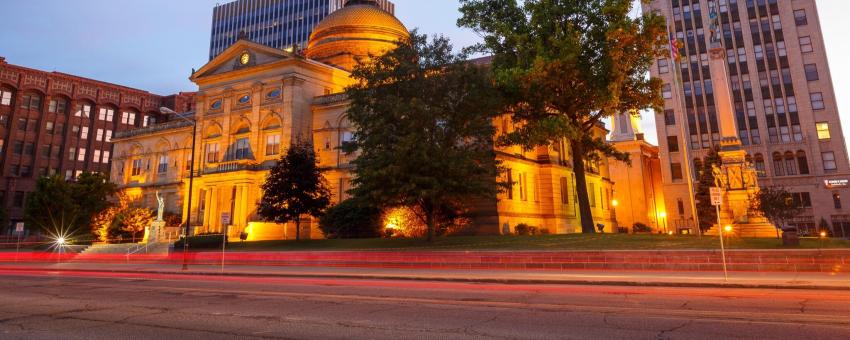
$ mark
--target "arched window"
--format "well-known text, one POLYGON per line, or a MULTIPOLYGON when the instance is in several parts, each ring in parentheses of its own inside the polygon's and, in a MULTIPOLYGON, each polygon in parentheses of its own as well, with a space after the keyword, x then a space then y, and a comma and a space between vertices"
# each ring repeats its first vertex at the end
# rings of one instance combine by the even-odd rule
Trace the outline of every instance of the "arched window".
POLYGON ((766 170, 765 163, 763 155, 759 153, 754 156, 754 166, 756 170, 759 177, 766 177, 766 170))
POLYGON ((806 175, 810 173, 806 155, 804 151, 800 150, 797 153, 797 157, 798 167, 800 174, 802 174, 806 175))
POLYGON ((787 175, 791 176, 792 175, 797 175, 797 172, 796 161, 794 153, 793 153, 789 151, 785 153, 784 158, 786 174, 787 175))
POLYGON ((61 97, 56 97, 49 100, 48 112, 53 113, 64 114, 67 112, 67 108, 68 102, 65 98, 61 97))
POLYGON ((775 152, 773 155, 773 159, 774 175, 777 176, 784 176, 785 174, 783 162, 781 153, 775 152))

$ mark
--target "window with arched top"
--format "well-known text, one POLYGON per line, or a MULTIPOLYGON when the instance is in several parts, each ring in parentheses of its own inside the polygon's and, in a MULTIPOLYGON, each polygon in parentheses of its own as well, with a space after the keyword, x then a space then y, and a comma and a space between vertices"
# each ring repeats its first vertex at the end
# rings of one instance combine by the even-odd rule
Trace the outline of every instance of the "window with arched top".
POLYGON ((786 175, 797 175, 797 164, 794 153, 793 153, 789 151, 785 153, 784 157, 784 161, 785 165, 786 175))
POLYGON ((758 153, 753 157, 753 163, 759 177, 765 177, 766 175, 766 170, 764 158, 762 154, 758 153))
POLYGON ((796 155, 798 165, 799 173, 805 175, 809 174, 810 173, 806 155, 805 151, 799 150, 796 155))
POLYGON ((782 155, 778 152, 773 153, 773 159, 774 175, 777 176, 784 176, 785 174, 784 166, 783 161, 782 155))
POLYGON ((42 101, 42 96, 37 93, 26 93, 22 98, 19 106, 24 109, 35 110, 40 110, 42 101))
POLYGON ((48 111, 49 113, 65 114, 67 111, 67 107, 69 102, 66 98, 62 97, 56 97, 49 100, 48 111))

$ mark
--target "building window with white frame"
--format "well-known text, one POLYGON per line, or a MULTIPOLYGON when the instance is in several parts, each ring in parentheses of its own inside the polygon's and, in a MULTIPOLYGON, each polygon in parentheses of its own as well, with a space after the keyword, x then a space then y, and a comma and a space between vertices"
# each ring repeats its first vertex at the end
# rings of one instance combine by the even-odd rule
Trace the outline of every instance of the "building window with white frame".
POLYGON ((80 139, 82 139, 84 140, 88 138, 89 128, 85 126, 84 126, 82 127, 81 128, 80 135, 80 139))
POLYGON ((11 104, 12 94, 10 91, 6 90, 0 90, 0 105, 6 106, 10 106, 11 104))
POLYGON ((270 134, 266 136, 266 148, 265 148, 267 156, 279 154, 280 150, 280 134, 270 134))
POLYGON ((810 36, 799 37, 799 42, 800 48, 802 53, 808 53, 813 52, 812 42, 810 36))
POLYGON ((167 173, 168 167, 168 156, 166 155, 160 155, 159 160, 158 166, 157 170, 159 174, 163 174, 167 173))
POLYGON ((837 163, 836 161, 834 152, 830 151, 828 152, 822 152, 823 168, 827 171, 832 171, 837 170, 837 163))
POLYGON ((107 142, 111 142, 112 134, 112 130, 106 130, 105 135, 105 139, 103 139, 107 142))
POLYGON ((93 151, 93 162, 95 163, 99 163, 101 158, 101 150, 95 149, 93 151))
POLYGON ((77 159, 79 161, 85 161, 86 151, 86 149, 84 148, 80 148, 79 151, 77 159))
POLYGON ((669 73, 669 63, 668 59, 658 59, 657 61, 658 65, 658 69, 660 74, 664 74, 669 73))
POLYGON ((96 131, 96 141, 101 141, 103 140, 104 130, 99 128, 96 131))
POLYGON ((810 94, 811 104, 813 110, 821 110, 825 108, 824 100, 823 98, 823 94, 820 92, 814 92, 810 94))
POLYGON ((102 162, 102 163, 106 164, 110 162, 110 151, 103 151, 102 162))

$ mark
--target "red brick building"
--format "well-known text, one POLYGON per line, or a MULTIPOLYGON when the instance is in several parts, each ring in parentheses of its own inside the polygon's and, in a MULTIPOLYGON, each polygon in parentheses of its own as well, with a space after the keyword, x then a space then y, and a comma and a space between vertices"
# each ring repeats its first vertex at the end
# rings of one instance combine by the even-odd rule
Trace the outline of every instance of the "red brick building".
MULTIPOLYGON (((47 72, 10 64, 0 57, 0 205, 6 209, 11 223, 23 219, 23 208, 28 194, 34 190, 37 177, 58 174, 71 181, 82 172, 109 172, 112 153, 111 138, 116 132, 151 125, 166 118, 160 114, 159 108, 164 106, 179 112, 192 111, 194 103, 194 93, 180 93, 169 96, 160 96, 145 91, 57 72, 47 72)), ((12 231, 3 224, 0 229, 4 234, 12 231)))

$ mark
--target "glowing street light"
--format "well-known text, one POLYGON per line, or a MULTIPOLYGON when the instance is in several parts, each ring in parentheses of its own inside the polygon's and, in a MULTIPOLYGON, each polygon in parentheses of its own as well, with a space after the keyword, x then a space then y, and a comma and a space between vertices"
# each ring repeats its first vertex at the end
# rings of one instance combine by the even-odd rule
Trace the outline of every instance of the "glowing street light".
POLYGON ((618 200, 614 199, 615 200, 612 200, 611 204, 613 207, 617 207, 619 203, 618 200))
POLYGON ((733 229, 734 228, 730 225, 727 225, 724 227, 724 231, 728 233, 731 233, 733 229))

